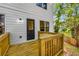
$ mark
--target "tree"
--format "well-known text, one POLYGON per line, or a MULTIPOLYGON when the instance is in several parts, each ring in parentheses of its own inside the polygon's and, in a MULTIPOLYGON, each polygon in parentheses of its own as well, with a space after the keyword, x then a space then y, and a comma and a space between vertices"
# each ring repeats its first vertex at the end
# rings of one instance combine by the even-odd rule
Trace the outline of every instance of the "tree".
MULTIPOLYGON (((56 14, 54 15, 56 15, 58 20, 62 20, 59 18, 63 15, 65 15, 65 17, 64 22, 62 26, 65 28, 67 28, 71 30, 72 32, 72 37, 74 37, 79 43, 79 34, 77 34, 78 30, 77 32, 77 28, 79 25, 79 4, 71 3, 64 3, 62 4, 57 4, 56 7, 57 11, 56 9, 56 14)), ((56 24, 58 25, 57 22, 56 24)), ((60 23, 59 21, 58 23, 60 23)), ((59 24, 59 26, 60 26, 60 25, 59 24)))
MULTIPOLYGON (((78 42, 79 42, 79 34, 77 34, 78 30, 77 32, 77 27, 79 27, 78 24, 79 26, 79 15, 78 17, 79 13, 79 10, 78 12, 79 8, 79 4, 65 4, 67 5, 64 10, 65 10, 65 13, 67 16, 64 26, 65 24, 67 28, 71 29, 72 33, 72 37, 74 37, 77 41, 78 42)), ((76 44, 78 45, 78 43, 76 44)))
POLYGON ((55 7, 56 7, 55 10, 55 15, 56 17, 55 21, 54 32, 59 32, 60 27, 62 23, 60 19, 62 13, 63 7, 62 9, 62 4, 56 4, 55 7))

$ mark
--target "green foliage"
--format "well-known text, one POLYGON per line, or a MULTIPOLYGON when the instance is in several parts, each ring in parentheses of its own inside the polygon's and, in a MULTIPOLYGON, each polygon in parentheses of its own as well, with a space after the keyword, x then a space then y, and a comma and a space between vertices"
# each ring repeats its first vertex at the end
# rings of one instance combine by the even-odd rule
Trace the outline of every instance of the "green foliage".
POLYGON ((65 20, 65 24, 63 24, 67 26, 65 27, 71 28, 69 29, 76 27, 79 23, 78 10, 79 6, 78 8, 79 4, 74 4, 70 3, 72 4, 64 4, 67 5, 64 9, 65 13, 63 14, 67 15, 66 19, 65 20))
POLYGON ((60 19, 62 12, 63 8, 62 10, 62 4, 56 4, 55 7, 56 7, 55 12, 56 20, 55 21, 54 32, 59 32, 60 27, 62 23, 60 20, 60 19))
MULTIPOLYGON (((64 30, 64 32, 68 30, 66 29, 70 29, 74 34, 74 36, 79 36, 77 34, 77 33, 76 29, 79 24, 79 4, 71 3, 60 3, 62 4, 59 3, 55 5, 56 9, 55 10, 55 14, 56 18, 55 23, 55 28, 56 26, 55 30, 58 31, 59 31, 61 28, 63 32, 64 30), (63 15, 65 15, 64 21, 62 23, 61 20, 63 19, 59 18, 63 15), (73 28, 73 32, 72 30, 73 28)), ((75 38, 79 39, 77 37, 75 38)))
POLYGON ((55 5, 56 7, 55 13, 56 11, 55 15, 57 19, 55 22, 55 24, 61 26, 59 25, 60 23, 60 19, 61 21, 60 17, 63 15, 65 15, 64 24, 62 24, 66 27, 71 29, 72 28, 78 25, 79 23, 79 15, 78 17, 79 13, 79 10, 78 12, 79 6, 79 4, 69 3, 65 3, 61 4, 59 3, 55 5))

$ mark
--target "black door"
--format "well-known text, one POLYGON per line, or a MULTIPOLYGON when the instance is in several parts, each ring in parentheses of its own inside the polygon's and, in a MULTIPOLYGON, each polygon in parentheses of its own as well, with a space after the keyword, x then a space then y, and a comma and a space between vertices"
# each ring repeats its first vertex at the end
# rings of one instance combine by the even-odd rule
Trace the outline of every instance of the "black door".
POLYGON ((31 40, 35 38, 35 26, 34 25, 35 23, 33 19, 27 19, 27 40, 31 40))

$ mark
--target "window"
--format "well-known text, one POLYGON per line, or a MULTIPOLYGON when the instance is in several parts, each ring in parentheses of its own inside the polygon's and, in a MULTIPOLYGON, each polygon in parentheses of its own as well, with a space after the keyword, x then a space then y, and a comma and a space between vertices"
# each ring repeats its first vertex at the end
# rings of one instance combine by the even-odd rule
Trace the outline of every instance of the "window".
POLYGON ((44 9, 47 9, 47 3, 37 3, 36 5, 44 9))
POLYGON ((44 31, 49 32, 49 22, 41 21, 40 22, 40 31, 44 31))
POLYGON ((44 21, 40 21, 40 31, 45 31, 44 28, 45 24, 44 26, 44 21))
POLYGON ((4 17, 5 19, 4 15, 0 14, 0 35, 4 33, 5 31, 5 22, 4 17))
POLYGON ((46 32, 49 32, 49 22, 46 22, 46 32))
POLYGON ((45 9, 47 9, 47 3, 43 3, 42 7, 45 9))
POLYGON ((40 7, 42 7, 42 3, 37 3, 36 5, 40 7))

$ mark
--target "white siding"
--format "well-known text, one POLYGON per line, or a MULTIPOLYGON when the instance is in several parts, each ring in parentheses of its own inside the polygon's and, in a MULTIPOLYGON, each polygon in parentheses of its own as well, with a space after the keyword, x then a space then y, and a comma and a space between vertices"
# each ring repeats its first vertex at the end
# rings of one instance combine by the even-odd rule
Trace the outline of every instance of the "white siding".
POLYGON ((50 27, 49 25, 50 30, 48 31, 52 32, 53 30, 53 19, 52 8, 52 4, 48 4, 48 10, 45 10, 37 6, 35 5, 37 4, 0 4, 0 14, 5 14, 5 28, 6 26, 5 30, 6 32, 10 32, 10 43, 12 44, 16 44, 24 42, 28 41, 27 40, 27 33, 26 29, 27 31, 27 26, 26 21, 27 23, 26 19, 28 18, 36 20, 35 21, 35 39, 39 38, 38 37, 38 32, 40 29, 40 23, 39 25, 40 20, 49 21, 50 23, 50 27), (17 23, 17 19, 18 19, 21 18, 23 19, 23 23, 19 24, 17 23), (19 36, 23 36, 22 37, 20 40, 19 36))

